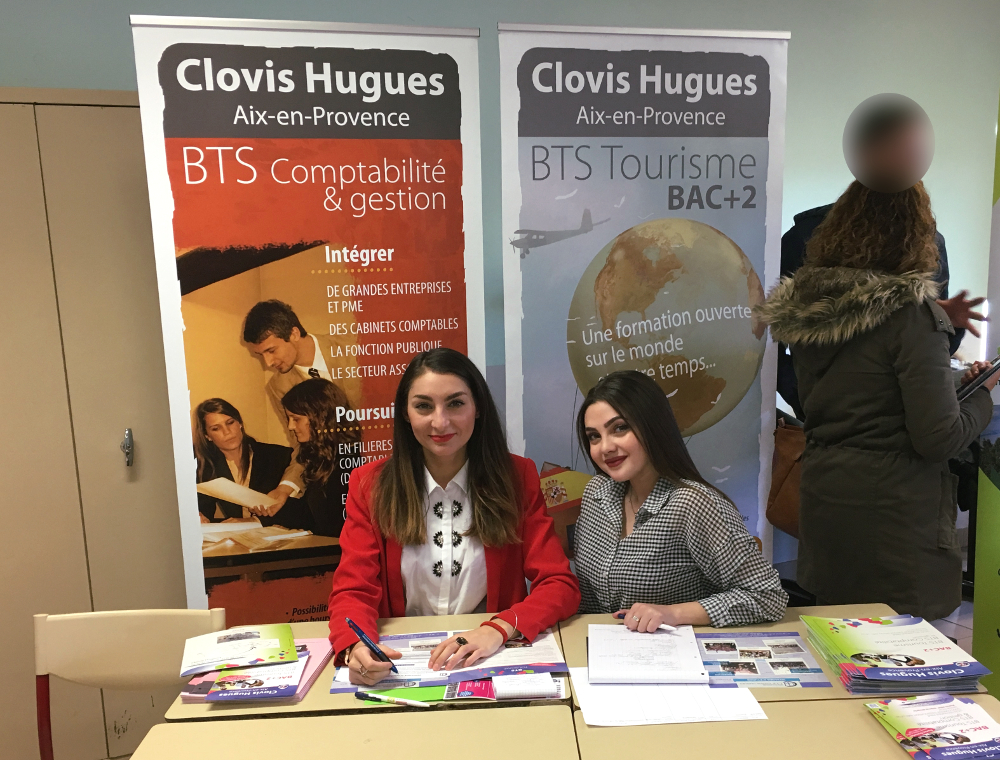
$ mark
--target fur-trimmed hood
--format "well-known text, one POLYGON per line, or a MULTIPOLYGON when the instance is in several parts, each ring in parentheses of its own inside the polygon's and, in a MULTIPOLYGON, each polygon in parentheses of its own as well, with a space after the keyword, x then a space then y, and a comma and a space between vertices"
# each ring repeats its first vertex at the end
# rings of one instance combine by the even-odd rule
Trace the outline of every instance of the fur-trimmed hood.
POLYGON ((764 303, 756 309, 757 316, 769 325, 774 340, 793 345, 829 346, 843 344, 857 335, 878 327, 900 308, 937 297, 940 285, 934 281, 933 273, 912 272, 896 275, 876 271, 837 267, 816 267, 807 265, 800 268, 793 277, 783 278, 771 292, 764 303))

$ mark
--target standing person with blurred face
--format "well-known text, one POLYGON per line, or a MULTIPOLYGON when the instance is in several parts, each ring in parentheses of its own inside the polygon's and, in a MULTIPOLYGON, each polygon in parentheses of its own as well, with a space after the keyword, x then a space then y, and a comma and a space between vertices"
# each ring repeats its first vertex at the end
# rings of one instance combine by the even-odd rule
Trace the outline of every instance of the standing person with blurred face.
MULTIPOLYGON (((845 129, 844 148, 849 167, 862 184, 879 192, 898 192, 912 187, 927 172, 933 153, 933 132, 927 115, 919 105, 905 96, 887 93, 870 98, 856 108, 845 129)), ((938 264, 933 277, 938 286, 937 302, 947 313, 955 329, 949 337, 949 350, 952 355, 959 349, 966 329, 979 339, 980 333, 974 322, 984 320, 984 315, 974 310, 986 300, 981 297, 970 299, 964 289, 949 299, 950 272, 945 237, 935 227, 934 240, 938 253, 938 264)), ((805 262, 807 244, 815 231, 832 210, 832 203, 798 213, 794 217, 794 224, 781 238, 781 277, 792 277, 805 262)), ((798 387, 791 356, 785 345, 780 344, 778 358, 778 391, 800 419, 803 415, 798 396, 798 387)))
POLYGON ((576 568, 581 587, 581 613, 614 613, 630 629, 651 633, 661 625, 744 625, 781 619, 788 600, 774 568, 764 560, 733 502, 700 475, 686 448, 667 398, 653 379, 638 371, 618 371, 605 376, 587 395, 577 416, 577 435, 582 450, 588 454, 598 474, 586 485, 575 532, 576 568))
MULTIPOLYGON (((242 339, 272 373, 266 385, 267 394, 275 411, 287 427, 288 419, 282 400, 285 394, 296 385, 309 379, 321 379, 332 382, 332 377, 326 359, 335 355, 337 346, 336 339, 328 335, 308 334, 298 317, 289 305, 277 300, 258 302, 245 316, 242 339)), ((268 494, 279 502, 265 512, 269 516, 276 514, 289 497, 298 497, 305 489, 301 466, 296 455, 278 487, 268 494)), ((334 384, 337 405, 347 409, 351 408, 346 391, 334 384)), ((298 442, 291 436, 292 447, 297 450, 298 442)))
POLYGON ((300 500, 307 505, 311 520, 310 530, 319 535, 338 537, 343 527, 347 489, 339 466, 338 445, 342 443, 354 443, 362 438, 357 426, 339 426, 336 420, 336 412, 341 400, 341 393, 332 382, 322 379, 309 379, 292 387, 281 399, 288 421, 288 428, 298 442, 297 461, 303 468, 304 494, 300 500))
MULTIPOLYGON (((530 460, 509 454, 499 416, 482 374, 468 358, 453 349, 438 348, 416 355, 403 374, 396 393, 392 457, 355 469, 351 476, 346 522, 341 537, 342 561, 335 572, 330 602, 330 637, 339 661, 348 664, 351 683, 373 685, 390 673, 390 664, 378 661, 344 622, 348 616, 376 641, 378 617, 466 614, 476 612, 495 613, 490 621, 440 643, 430 655, 429 666, 435 670, 471 666, 498 651, 511 639, 533 640, 539 633, 576 612, 580 589, 547 515, 536 468, 530 460)), ((389 658, 399 658, 398 651, 382 647, 389 658)))
MULTIPOLYGON (((773 338, 790 345, 805 419, 806 450, 802 458, 798 583, 826 604, 882 602, 901 612, 933 619, 948 615, 960 604, 962 563, 955 526, 957 478, 951 474, 946 462, 976 439, 992 417, 993 405, 989 394, 998 376, 959 404, 950 366, 949 341, 955 329, 937 298, 938 253, 930 200, 921 182, 900 192, 882 193, 855 182, 851 184, 809 241, 805 265, 775 288, 758 312, 770 326, 773 338)), ((968 380, 985 365, 976 365, 968 380)))

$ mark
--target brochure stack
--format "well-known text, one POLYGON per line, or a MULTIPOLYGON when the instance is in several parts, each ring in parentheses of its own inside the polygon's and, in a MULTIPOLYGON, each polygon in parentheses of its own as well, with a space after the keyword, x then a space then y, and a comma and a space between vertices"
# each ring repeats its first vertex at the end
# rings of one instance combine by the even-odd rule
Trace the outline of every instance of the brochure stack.
POLYGON ((850 693, 878 696, 901 696, 939 692, 976 692, 980 678, 992 672, 923 619, 907 615, 901 616, 848 619, 801 616, 809 631, 809 637, 816 649, 827 661, 850 693))

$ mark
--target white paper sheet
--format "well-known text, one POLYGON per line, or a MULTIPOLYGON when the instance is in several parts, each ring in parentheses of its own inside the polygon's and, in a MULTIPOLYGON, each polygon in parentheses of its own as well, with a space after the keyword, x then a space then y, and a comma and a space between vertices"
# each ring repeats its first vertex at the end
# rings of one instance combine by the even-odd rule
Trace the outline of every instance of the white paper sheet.
POLYGON ((197 491, 208 496, 245 507, 264 506, 271 506, 277 503, 275 499, 225 478, 218 478, 197 485, 197 491))
POLYGON ((504 676, 493 676, 492 681, 495 695, 498 700, 515 699, 530 699, 553 698, 557 695, 557 685, 550 673, 540 673, 538 674, 524 674, 504 676))
POLYGON ((574 690, 586 723, 591 726, 624 726, 675 723, 767 719, 766 715, 751 692, 747 689, 729 688, 714 689, 700 684, 591 684, 586 668, 570 668, 574 690))
POLYGON ((658 630, 652 633, 639 633, 628 630, 624 625, 600 625, 590 624, 588 630, 588 664, 591 683, 614 684, 708 684, 709 680, 692 627, 680 626, 673 632, 658 630))

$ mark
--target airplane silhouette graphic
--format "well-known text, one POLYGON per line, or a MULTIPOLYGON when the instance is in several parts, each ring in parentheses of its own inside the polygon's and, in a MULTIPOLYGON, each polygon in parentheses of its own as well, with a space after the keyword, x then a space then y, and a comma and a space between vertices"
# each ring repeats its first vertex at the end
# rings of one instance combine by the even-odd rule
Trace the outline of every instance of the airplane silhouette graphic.
POLYGON ((594 227, 610 220, 610 218, 593 223, 590 210, 586 209, 583 213, 580 228, 572 230, 564 230, 548 231, 532 229, 519 229, 514 233, 523 236, 509 241, 515 250, 519 249, 521 259, 525 258, 533 249, 584 234, 592 231, 594 227))

